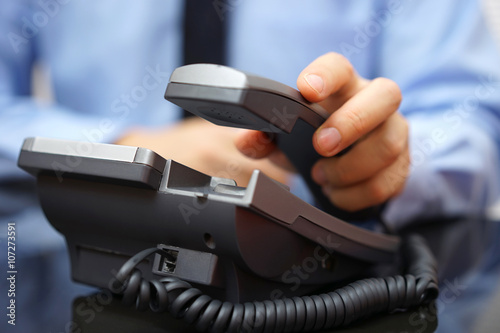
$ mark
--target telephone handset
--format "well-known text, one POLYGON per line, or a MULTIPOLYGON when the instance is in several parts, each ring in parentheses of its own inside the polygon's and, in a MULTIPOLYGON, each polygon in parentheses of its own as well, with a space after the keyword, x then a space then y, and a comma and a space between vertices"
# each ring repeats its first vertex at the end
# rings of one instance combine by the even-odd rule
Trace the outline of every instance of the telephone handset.
POLYGON ((311 175, 311 168, 320 157, 313 148, 312 141, 313 132, 329 117, 328 112, 320 105, 306 101, 298 91, 282 83, 224 66, 211 64, 193 64, 177 68, 172 74, 165 93, 165 99, 200 117, 219 125, 257 130, 270 133, 275 136, 277 145, 285 154, 302 176, 320 208, 332 215, 345 220, 361 220, 378 217, 378 206, 355 213, 345 211, 335 206, 324 195, 320 186, 313 181, 311 175))

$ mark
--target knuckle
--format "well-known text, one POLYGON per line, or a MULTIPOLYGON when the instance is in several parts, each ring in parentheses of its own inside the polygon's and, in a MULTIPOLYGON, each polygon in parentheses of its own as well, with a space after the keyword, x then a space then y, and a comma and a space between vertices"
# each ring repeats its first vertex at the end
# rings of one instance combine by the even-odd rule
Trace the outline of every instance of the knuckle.
POLYGON ((350 213, 353 213, 361 209, 360 207, 347 203, 342 203, 342 205, 338 205, 340 208, 350 213))
POLYGON ((395 173, 398 178, 394 185, 396 189, 402 186, 404 186, 409 175, 409 164, 405 163, 399 167, 395 172, 395 173))
POLYGON ((399 174, 400 172, 400 180, 396 185, 396 195, 400 194, 404 189, 406 185, 406 183, 410 175, 410 165, 409 158, 405 158, 405 159, 404 163, 400 169, 399 174))
POLYGON ((397 157, 401 155, 405 149, 406 145, 406 140, 398 140, 391 137, 385 136, 380 144, 380 156, 382 160, 387 161, 394 161, 397 157))
POLYGON ((403 191, 405 187, 405 182, 401 181, 395 190, 392 196, 393 197, 395 197, 401 194, 403 191))
POLYGON ((338 63, 342 64, 342 66, 347 73, 349 77, 353 76, 354 74, 354 68, 352 64, 344 55, 338 54, 337 55, 337 59, 338 63))
POLYGON ((358 208, 355 203, 358 201, 354 200, 349 200, 350 198, 345 195, 346 194, 341 191, 340 191, 333 189, 330 194, 329 197, 330 200, 333 204, 342 209, 349 212, 353 212, 357 210, 358 208))
POLYGON ((339 53, 335 52, 328 52, 325 56, 327 57, 329 61, 341 62, 346 63, 350 63, 348 59, 343 55, 339 53))
POLYGON ((394 125, 397 126, 401 134, 406 140, 409 134, 409 124, 406 118, 398 112, 397 112, 392 115, 396 118, 397 123, 394 125))
POLYGON ((406 137, 409 133, 409 124, 406 118, 401 115, 402 114, 397 113, 401 120, 400 123, 406 137))
POLYGON ((218 163, 217 159, 215 158, 214 154, 208 153, 210 152, 206 149, 200 149, 199 153, 198 151, 199 161, 205 164, 206 165, 217 165, 218 163))
POLYGON ((398 177, 397 180, 392 186, 390 194, 387 199, 389 199, 397 196, 401 194, 403 191, 405 187, 407 176, 407 175, 402 176, 398 177))
POLYGON ((354 131, 356 135, 360 136, 364 134, 367 126, 365 118, 361 115, 363 114, 359 107, 355 106, 351 106, 345 113, 345 116, 350 126, 354 131))
POLYGON ((343 55, 339 53, 333 52, 328 52, 325 56, 331 64, 335 64, 339 66, 345 70, 349 76, 353 75, 355 71, 353 66, 351 62, 343 55))
POLYGON ((352 172, 350 172, 344 168, 340 166, 337 167, 333 169, 331 169, 333 174, 332 176, 331 174, 331 179, 332 183, 338 186, 343 186, 352 183, 352 172))
POLYGON ((201 140, 198 145, 197 150, 196 148, 197 159, 202 163, 208 166, 209 165, 218 165, 220 161, 219 162, 219 157, 215 154, 213 152, 213 146, 210 141, 206 140, 208 141, 201 140))
POLYGON ((385 202, 390 197, 389 186, 386 185, 385 182, 378 181, 374 181, 369 184, 367 191, 367 194, 372 200, 374 204, 379 204, 385 202))
POLYGON ((406 146, 408 145, 408 140, 410 129, 409 130, 409 125, 407 121, 404 117, 401 116, 402 119, 400 127, 402 138, 401 142, 402 141, 405 147, 406 146))
POLYGON ((379 85, 384 91, 387 97, 398 107, 402 100, 402 94, 400 89, 397 83, 390 79, 382 77, 380 77, 373 80, 373 83, 379 85))

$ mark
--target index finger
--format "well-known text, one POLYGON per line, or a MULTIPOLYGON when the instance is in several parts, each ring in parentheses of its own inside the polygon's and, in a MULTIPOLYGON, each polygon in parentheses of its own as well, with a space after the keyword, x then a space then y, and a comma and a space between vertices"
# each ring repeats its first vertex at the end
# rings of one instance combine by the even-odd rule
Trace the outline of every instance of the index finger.
POLYGON ((313 144, 318 153, 326 157, 333 156, 355 142, 378 126, 397 110, 401 101, 401 93, 398 86, 395 82, 385 78, 377 78, 370 82, 367 86, 346 102, 323 123, 313 136, 313 144))
POLYGON ((310 64, 301 72, 297 80, 297 86, 304 98, 311 102, 319 102, 326 109, 331 112, 335 111, 338 108, 347 100, 363 88, 367 84, 367 80, 363 79, 357 74, 349 61, 343 56, 337 53, 332 52, 319 57, 310 64))

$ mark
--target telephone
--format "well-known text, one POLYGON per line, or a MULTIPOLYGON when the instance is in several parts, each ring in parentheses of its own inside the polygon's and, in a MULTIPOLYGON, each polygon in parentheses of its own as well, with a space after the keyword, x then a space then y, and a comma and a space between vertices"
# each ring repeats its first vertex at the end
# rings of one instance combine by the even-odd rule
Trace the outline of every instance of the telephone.
MULTIPOLYGON (((421 237, 412 236, 402 241, 398 236, 373 232, 343 221, 330 213, 337 210, 311 188, 324 210, 314 207, 292 194, 286 186, 255 170, 247 187, 240 187, 233 180, 209 176, 174 161, 168 160, 145 148, 51 139, 38 137, 25 139, 18 161, 19 166, 35 176, 41 205, 50 223, 65 236, 70 254, 73 280, 108 289, 123 295, 123 302, 160 312, 167 311, 195 325, 200 331, 223 332, 256 331, 260 332, 311 331, 343 325, 375 313, 405 309, 436 298, 438 292, 435 260, 421 237), (366 278, 376 266, 396 263, 403 255, 408 274, 376 278, 366 278)), ((306 156, 314 157, 302 135, 312 132, 328 115, 319 105, 307 103, 296 90, 276 82, 218 65, 196 64, 178 68, 173 72, 165 94, 166 99, 216 124, 270 131, 279 134, 278 144, 304 176, 311 170, 299 163, 306 156)))

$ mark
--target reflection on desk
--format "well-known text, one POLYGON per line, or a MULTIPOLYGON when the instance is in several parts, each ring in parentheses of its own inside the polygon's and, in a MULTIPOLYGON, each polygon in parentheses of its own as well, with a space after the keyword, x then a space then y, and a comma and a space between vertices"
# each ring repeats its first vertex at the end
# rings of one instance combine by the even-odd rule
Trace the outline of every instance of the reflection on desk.
MULTIPOLYGON (((173 318, 169 313, 154 313, 150 310, 144 311, 137 310, 133 307, 122 305, 120 298, 112 297, 109 292, 101 292, 85 297, 76 298, 73 303, 73 319, 72 326, 67 328, 70 332, 95 333, 119 332, 124 333, 185 333, 198 332, 195 327, 187 324, 180 320, 173 318)), ((360 333, 364 332, 377 333, 420 333, 435 332, 438 323, 435 302, 425 306, 421 306, 407 312, 401 312, 376 316, 353 324, 347 327, 334 329, 330 331, 344 333, 360 333)))

